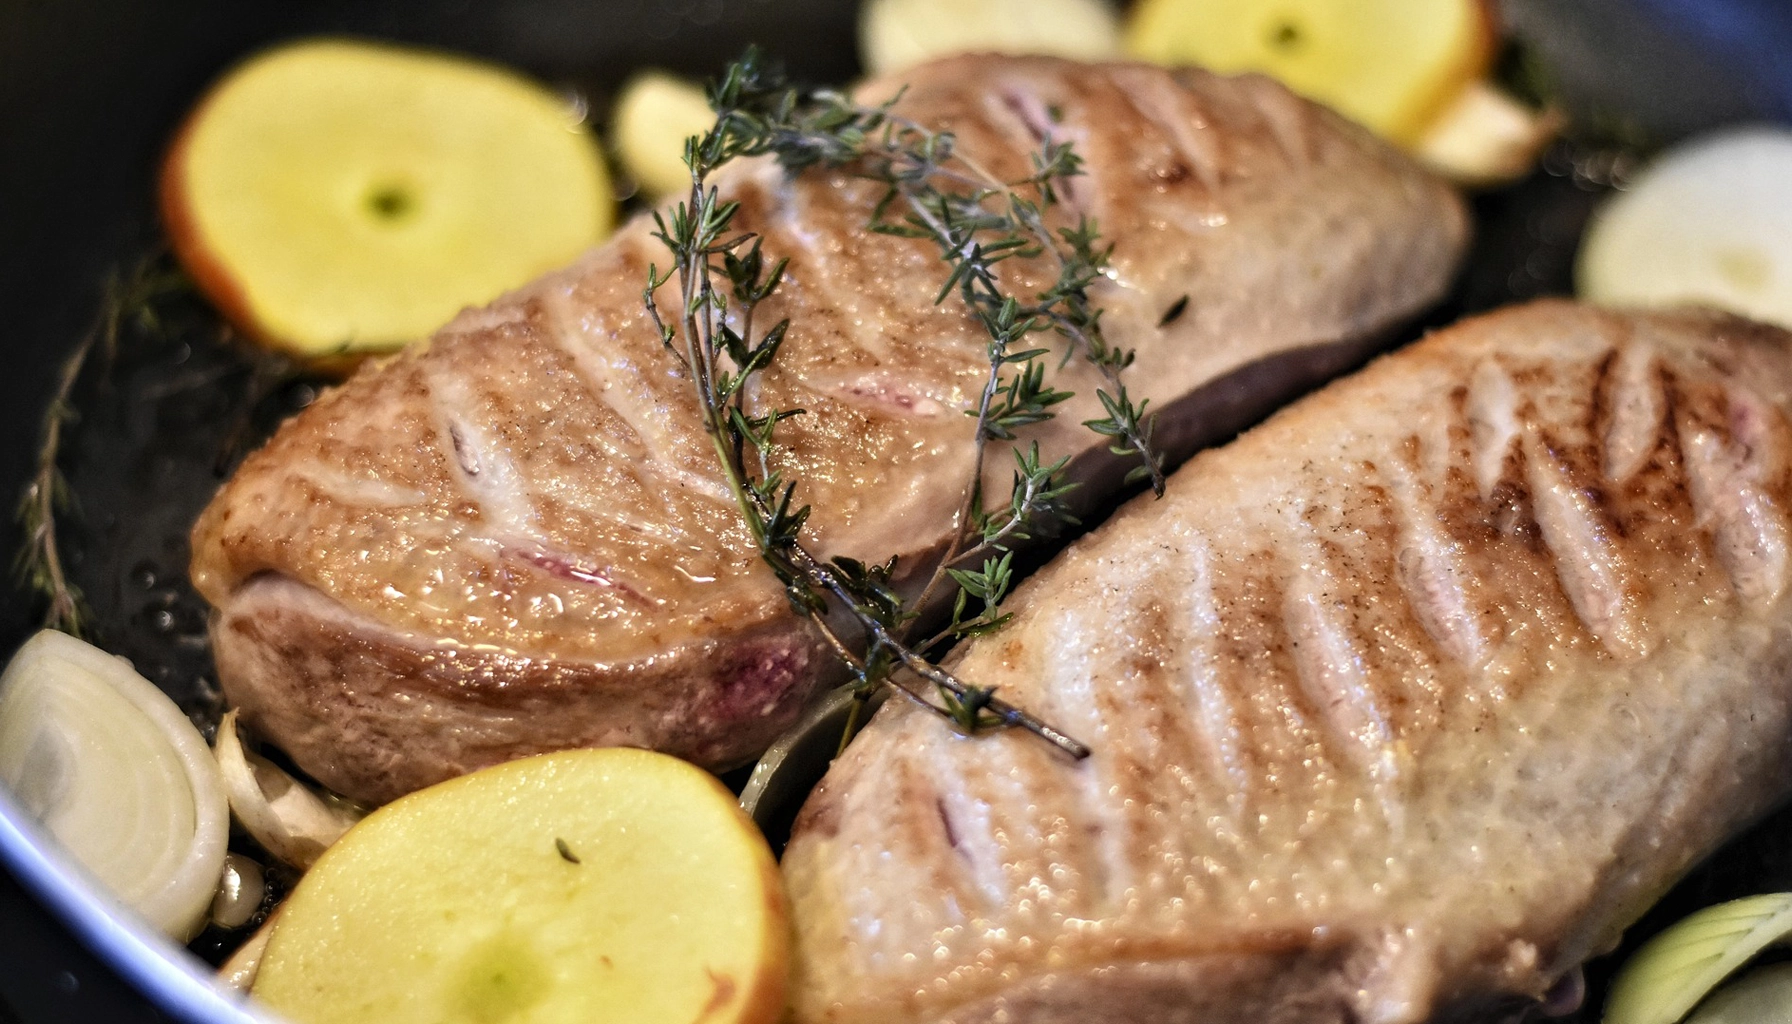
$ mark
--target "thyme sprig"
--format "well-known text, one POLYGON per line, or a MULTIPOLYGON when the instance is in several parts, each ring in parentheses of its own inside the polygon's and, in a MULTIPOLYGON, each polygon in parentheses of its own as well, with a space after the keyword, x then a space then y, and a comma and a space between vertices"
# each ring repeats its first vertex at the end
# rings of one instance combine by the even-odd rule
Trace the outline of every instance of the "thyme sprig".
MULTIPOLYGON (((875 232, 932 241, 950 270, 934 301, 942 302, 955 294, 981 319, 989 338, 989 371, 975 408, 973 469, 957 519, 960 527, 914 605, 923 609, 956 569, 1007 550, 1007 544, 1027 539, 1026 523, 1042 530, 1071 519, 1062 504, 1064 461, 1042 466, 1015 450, 1017 468, 1009 503, 986 507, 982 484, 989 441, 1014 441, 1018 429, 1053 417, 1053 407, 1072 396, 1045 383, 1047 348, 1026 346, 1035 333, 1052 332, 1069 342, 1063 360, 1080 354, 1099 371, 1105 385, 1096 391, 1105 415, 1084 425, 1111 439, 1110 451, 1140 460, 1125 482, 1148 480, 1157 495, 1163 492, 1162 457, 1153 449, 1146 401, 1134 402, 1119 377, 1134 355, 1108 343, 1089 291, 1107 270, 1112 247, 1102 245, 1096 223, 1080 215, 1073 226, 1051 228, 1048 212, 1062 205, 1083 165, 1072 145, 1047 138, 1031 159, 1032 173, 1019 181, 1003 181, 958 150, 953 134, 933 131, 892 112, 899 96, 878 107, 860 105, 838 91, 795 89, 755 52, 749 51, 712 95, 721 133, 733 132, 740 155, 771 153, 791 172, 815 165, 847 168, 886 187, 868 226, 875 232), (1057 276, 1045 290, 1025 299, 1003 288, 1000 264, 1014 258, 1047 259, 1057 276)), ((972 635, 983 623, 957 617, 942 639, 972 635)))
POLYGON ((96 319, 60 366, 52 396, 42 418, 34 471, 16 508, 16 518, 26 538, 14 560, 15 575, 23 585, 36 592, 45 603, 43 627, 82 636, 88 628, 90 612, 81 589, 70 580, 59 537, 58 518, 78 512, 59 460, 65 430, 79 418, 72 404, 73 390, 96 347, 109 359, 115 354, 123 325, 132 322, 145 333, 161 329, 155 300, 184 286, 184 279, 156 255, 140 260, 127 277, 113 273, 106 282, 96 319))
POLYGON ((861 703, 876 686, 888 684, 969 732, 997 725, 1026 728, 1077 758, 1089 748, 986 688, 964 682, 930 661, 925 653, 955 638, 992 632, 1009 621, 998 606, 1013 582, 1013 545, 1068 519, 1066 459, 1045 463, 1036 445, 1014 449, 1014 482, 1007 502, 989 506, 983 495, 984 462, 990 441, 1015 442, 1021 429, 1051 418, 1069 395, 1046 382, 1048 346, 1031 345, 1034 335, 1052 331, 1068 342, 1059 365, 1079 353, 1101 372, 1104 417, 1086 424, 1142 463, 1127 477, 1163 489, 1161 459, 1152 447, 1145 402, 1133 402, 1118 378, 1133 356, 1107 343, 1089 291, 1105 270, 1109 254, 1091 220, 1052 230, 1047 219, 1082 166, 1072 147, 1047 140, 1024 181, 1002 182, 956 151, 955 139, 892 114, 892 104, 866 107, 830 90, 800 90, 750 50, 709 93, 717 124, 685 145, 693 185, 685 201, 656 217, 656 235, 673 256, 668 269, 650 268, 643 300, 665 346, 692 379, 704 428, 759 552, 783 584, 793 608, 810 619, 852 674, 861 703), (867 564, 843 557, 824 562, 802 543, 809 508, 795 503, 797 484, 772 465, 776 428, 801 408, 754 413, 746 403, 747 382, 773 362, 791 324, 785 319, 755 335, 754 312, 781 282, 787 262, 769 263, 758 236, 732 230, 738 204, 723 201, 709 176, 733 158, 768 154, 792 172, 816 165, 847 168, 886 187, 871 216, 870 230, 934 242, 949 270, 934 302, 957 296, 985 328, 989 369, 974 409, 975 464, 951 542, 917 599, 906 602, 891 583, 897 563, 867 564), (1013 294, 1002 283, 1001 262, 1048 257, 1057 279, 1033 297, 1013 294), (947 582, 958 587, 949 624, 918 644, 909 635, 936 589, 947 582), (862 655, 841 636, 829 614, 841 610, 864 636, 862 655), (663 316, 654 294, 676 279, 677 315, 663 316))

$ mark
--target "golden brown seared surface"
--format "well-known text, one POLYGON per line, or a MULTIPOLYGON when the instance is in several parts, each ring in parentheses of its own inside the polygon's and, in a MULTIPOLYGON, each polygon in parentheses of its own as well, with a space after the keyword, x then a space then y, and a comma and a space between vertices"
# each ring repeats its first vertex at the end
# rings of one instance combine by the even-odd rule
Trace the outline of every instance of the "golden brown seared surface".
MULTIPOLYGON (((249 723, 333 788, 379 801, 487 763, 566 745, 633 742, 720 766, 751 758, 794 716, 825 667, 821 651, 754 557, 695 425, 692 398, 641 309, 647 265, 668 258, 639 217, 577 265, 459 318, 427 343, 361 373, 288 424, 236 473, 195 527, 193 579, 219 612, 212 632, 226 694, 249 723)), ((1096 290, 1111 341, 1139 352, 1131 387, 1163 411, 1157 433, 1177 458, 1347 365, 1443 292, 1464 247, 1466 220, 1458 197, 1363 132, 1264 79, 980 56, 917 68, 901 111, 959 136, 961 149, 1002 177, 1021 178, 1043 135, 1072 140, 1088 165, 1067 196, 1114 244, 1112 276, 1096 290)), ((984 338, 955 302, 931 304, 945 269, 930 244, 863 230, 879 188, 837 172, 790 179, 765 162, 730 169, 723 190, 743 203, 739 226, 763 233, 768 253, 791 258, 788 277, 763 322, 792 317, 791 333, 757 400, 809 411, 783 429, 787 460, 817 511, 812 538, 826 552, 924 562, 948 532, 972 463, 966 409, 984 376, 984 338)), ((1087 506, 1113 491, 1124 469, 1079 422, 1099 415, 1093 374, 1078 361, 1058 381, 1078 397, 1033 433, 1050 457, 1075 454, 1087 506)), ((989 479, 1006 494, 1010 458, 995 452, 989 479)), ((1015 264, 1013 288, 1037 287, 1041 267, 1015 264)))
POLYGON ((1550 301, 1466 321, 1337 382, 1176 473, 1162 502, 1139 499, 1032 579, 1012 599, 1013 625, 966 648, 955 667, 1093 745, 1094 755, 1074 765, 1022 733, 964 739, 931 716, 892 702, 850 748, 806 806, 784 861, 798 932, 796 1015, 801 1022, 1415 1021, 1501 993, 1533 998, 1617 935, 1678 875, 1789 789, 1792 610, 1787 594, 1792 476, 1792 335, 1718 314, 1614 314, 1550 301))

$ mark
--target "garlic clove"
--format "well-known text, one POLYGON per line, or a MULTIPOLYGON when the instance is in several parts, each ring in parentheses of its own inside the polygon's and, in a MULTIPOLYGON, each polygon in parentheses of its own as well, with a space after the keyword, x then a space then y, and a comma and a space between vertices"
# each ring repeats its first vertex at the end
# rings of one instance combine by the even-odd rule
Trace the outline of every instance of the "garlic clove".
POLYGON ((1464 87, 1429 125, 1412 149, 1422 163, 1464 185, 1483 189, 1513 182, 1530 172, 1540 154, 1566 125, 1566 118, 1558 109, 1533 110, 1487 81, 1475 81, 1464 87))
POLYGON ((211 907, 211 920, 216 926, 229 930, 241 928, 249 922, 260 907, 266 892, 266 879, 260 864, 244 855, 233 853, 226 858, 222 880, 211 907))

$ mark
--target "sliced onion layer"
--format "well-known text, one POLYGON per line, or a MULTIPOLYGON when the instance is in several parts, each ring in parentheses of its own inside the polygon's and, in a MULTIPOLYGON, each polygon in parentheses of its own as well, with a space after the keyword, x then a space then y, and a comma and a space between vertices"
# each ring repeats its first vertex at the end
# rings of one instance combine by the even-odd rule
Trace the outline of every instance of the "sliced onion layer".
POLYGON ((1674 924, 1642 946, 1624 966, 1610 990, 1604 1020, 1605 1024, 1676 1024, 1720 982, 1770 946, 1792 937, 1792 892, 1750 897, 1707 907, 1674 924))
POLYGON ((219 968, 217 977, 220 984, 230 990, 247 993, 253 986, 279 914, 278 907, 264 922, 219 968))
POLYGON ((237 726, 237 711, 231 710, 221 720, 215 743, 215 754, 228 796, 229 806, 240 825, 276 859, 301 870, 309 868, 323 852, 363 816, 363 812, 344 803, 336 803, 319 796, 270 761, 246 749, 237 726))
POLYGON ((1721 988, 1700 1005, 1686 1024, 1792 1024, 1792 963, 1778 963, 1752 970, 1740 979, 1721 988))
POLYGON ((126 662, 64 633, 43 630, 21 647, 0 678, 0 781, 10 787, 26 810, 114 895, 167 934, 183 941, 196 933, 206 919, 222 871, 228 835, 228 815, 222 780, 201 735, 174 703, 126 662))
POLYGON ((1778 127, 1727 128, 1680 145, 1661 156, 1597 212, 1584 240, 1577 267, 1577 286, 1582 297, 1601 303, 1653 305, 1703 303, 1792 328, 1792 164, 1792 131, 1778 127))

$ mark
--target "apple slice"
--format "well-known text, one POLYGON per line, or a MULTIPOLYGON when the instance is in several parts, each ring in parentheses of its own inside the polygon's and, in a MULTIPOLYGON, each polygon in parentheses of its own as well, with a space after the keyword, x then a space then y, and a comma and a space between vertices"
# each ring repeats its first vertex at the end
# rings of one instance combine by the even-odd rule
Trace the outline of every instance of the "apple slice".
POLYGON ((469 59, 391 46, 327 39, 289 44, 254 57, 218 82, 189 117, 164 163, 159 195, 175 252, 209 298, 249 336, 298 356, 314 358, 392 348, 426 335, 467 305, 479 304, 571 260, 609 231, 615 207, 598 146, 565 99, 513 73, 469 59))
POLYGON ((934 58, 962 52, 988 51, 1009 54, 1047 54, 1082 60, 1105 60, 1119 55, 1118 17, 1108 0, 869 0, 861 9, 859 28, 861 63, 873 74, 892 73, 934 58))
POLYGON ((1139 58, 1167 64, 1201 64, 1220 72, 1260 71, 1273 75, 1297 91, 1334 108, 1395 142, 1410 146, 1464 86, 1484 76, 1493 56, 1494 36, 1488 13, 1480 0, 1260 0, 1143 0, 1133 11, 1126 33, 1127 50, 1139 58))
POLYGON ((612 133, 622 166, 652 199, 688 192, 691 184, 690 172, 683 160, 685 140, 709 130, 717 121, 701 86, 660 71, 646 71, 635 76, 621 90, 612 121, 612 133))
POLYGON ((464 1021, 625 1021, 640 1024, 771 1024, 782 1011, 788 959, 788 925, 778 870, 768 847, 727 790, 710 775, 673 757, 640 750, 613 748, 562 752, 507 763, 416 792, 372 813, 325 852, 282 907, 254 982, 253 995, 296 1024, 434 1024, 464 1021))
POLYGON ((1596 302, 1651 305, 1705 303, 1792 328, 1792 131, 1785 128, 1734 128, 1690 141, 1662 155, 1598 211, 1583 241, 1576 271, 1578 292, 1596 302))

